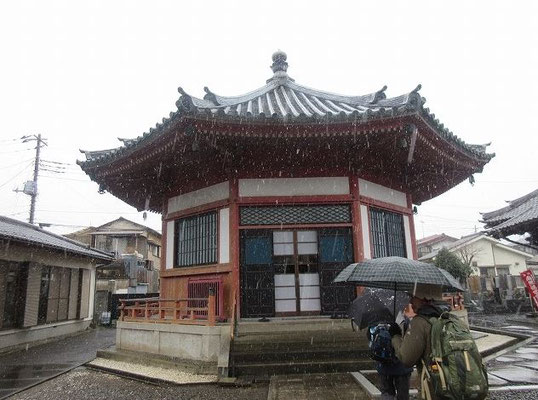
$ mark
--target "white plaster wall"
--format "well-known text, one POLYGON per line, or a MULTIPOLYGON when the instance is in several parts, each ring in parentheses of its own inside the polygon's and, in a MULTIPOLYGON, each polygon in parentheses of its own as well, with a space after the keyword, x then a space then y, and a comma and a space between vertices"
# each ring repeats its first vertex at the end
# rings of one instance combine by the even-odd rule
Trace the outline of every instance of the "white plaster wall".
POLYGON ((169 269, 173 268, 174 256, 174 239, 175 225, 175 221, 168 221, 166 228, 166 264, 165 269, 169 269))
POLYGON ((360 208, 361 218, 361 226, 363 241, 363 253, 365 259, 371 259, 370 236, 368 210, 367 206, 361 204, 360 208))
POLYGON ((229 198, 229 182, 227 181, 218 184, 170 198, 168 201, 168 213, 176 212, 221 200, 229 198))
POLYGON ((377 200, 396 205, 403 207, 407 207, 407 198, 405 193, 385 187, 381 185, 358 178, 358 182, 360 195, 368 197, 377 200))
POLYGON ((404 215, 403 218, 404 229, 407 258, 409 259, 413 259, 412 242, 410 228, 410 220, 409 216, 404 215))
POLYGON ((219 211, 219 263, 228 263, 230 260, 229 254, 230 254, 230 235, 229 228, 229 208, 224 208, 219 211))
POLYGON ((279 196, 295 196, 318 195, 344 195, 350 193, 349 186, 349 179, 346 177, 318 177, 314 178, 281 178, 259 179, 239 179, 239 196, 244 197, 279 196))
MULTIPOLYGON (((472 261, 476 262, 478 267, 495 266, 509 266, 510 273, 513 275, 517 275, 521 272, 527 269, 526 260, 533 256, 530 255, 526 256, 522 254, 511 251, 485 238, 483 238, 466 246, 463 250, 457 249, 452 252, 462 258, 462 252, 467 252, 468 255, 475 254, 472 261)), ((474 268, 473 269, 475 274, 479 274, 479 270, 474 268)))

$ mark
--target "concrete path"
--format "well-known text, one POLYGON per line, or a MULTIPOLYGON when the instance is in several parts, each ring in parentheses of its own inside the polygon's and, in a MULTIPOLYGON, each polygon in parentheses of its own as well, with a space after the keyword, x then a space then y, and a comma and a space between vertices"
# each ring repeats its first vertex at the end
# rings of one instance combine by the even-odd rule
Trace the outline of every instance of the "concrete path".
POLYGON ((27 350, 23 350, 0 355, 0 399, 54 377, 95 358, 97 350, 111 346, 115 343, 115 329, 105 328, 90 329, 79 334, 48 343, 32 347, 27 350))
POLYGON ((349 373, 336 373, 332 374, 319 374, 287 375, 273 376, 271 378, 267 400, 286 400, 290 399, 301 400, 350 400, 369 399, 367 392, 357 383, 349 373))

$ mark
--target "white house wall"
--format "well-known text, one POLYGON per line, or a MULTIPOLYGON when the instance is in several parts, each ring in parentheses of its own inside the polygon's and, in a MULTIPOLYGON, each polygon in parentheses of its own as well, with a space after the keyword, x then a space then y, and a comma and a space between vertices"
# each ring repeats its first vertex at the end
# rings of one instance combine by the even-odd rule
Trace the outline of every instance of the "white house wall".
POLYGON ((229 182, 227 181, 191 192, 183 194, 173 197, 168 200, 168 213, 172 213, 203 205, 225 199, 229 198, 229 182))
POLYGON ((404 229, 406 249, 407 258, 409 259, 413 259, 413 251, 411 235, 410 226, 410 220, 409 216, 404 215, 403 218, 404 229))
POLYGON ((370 235, 369 224, 368 209, 366 205, 361 205, 360 208, 362 226, 361 226, 363 241, 363 254, 365 259, 371 259, 370 235))
POLYGON ((229 208, 224 208, 219 211, 219 263, 228 263, 230 260, 230 241, 229 208))
POLYGON ((358 181, 360 195, 388 203, 403 207, 407 207, 407 198, 405 193, 385 187, 381 185, 364 180, 359 178, 358 181))
POLYGON ((166 228, 166 264, 165 269, 169 269, 173 268, 174 256, 174 237, 175 221, 168 221, 166 228))
POLYGON ((318 177, 314 178, 282 178, 260 179, 239 179, 239 196, 244 197, 259 197, 282 196, 297 196, 320 195, 345 195, 350 193, 349 186, 349 179, 346 177, 318 177))
MULTIPOLYGON (((527 269, 526 262, 532 255, 526 256, 522 254, 509 250, 497 245, 491 241, 484 238, 470 244, 463 249, 464 250, 458 249, 452 251, 461 258, 461 251, 466 252, 469 254, 474 254, 472 261, 477 263, 477 267, 492 267, 495 265, 499 267, 509 267, 510 274, 517 275, 521 272, 527 269)), ((479 271, 475 269, 474 273, 479 274, 479 271)))

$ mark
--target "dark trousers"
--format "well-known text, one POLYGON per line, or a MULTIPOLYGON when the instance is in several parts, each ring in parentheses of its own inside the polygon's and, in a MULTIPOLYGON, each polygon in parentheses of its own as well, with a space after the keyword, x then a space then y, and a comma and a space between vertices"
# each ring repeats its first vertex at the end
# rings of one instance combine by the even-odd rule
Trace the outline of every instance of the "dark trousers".
POLYGON ((392 375, 379 374, 381 382, 381 398, 384 399, 409 400, 410 378, 410 374, 398 376, 392 375))

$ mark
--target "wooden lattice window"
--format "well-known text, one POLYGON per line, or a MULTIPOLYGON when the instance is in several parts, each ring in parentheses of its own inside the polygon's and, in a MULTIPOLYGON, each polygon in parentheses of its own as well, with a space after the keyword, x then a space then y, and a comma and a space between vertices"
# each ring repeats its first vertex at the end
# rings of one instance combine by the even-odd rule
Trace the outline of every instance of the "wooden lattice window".
POLYGON ((376 208, 370 208, 370 226, 373 249, 373 258, 393 256, 406 257, 405 236, 403 222, 403 215, 376 208))
POLYGON ((177 220, 175 225, 176 231, 176 259, 175 266, 180 267, 196 265, 212 264, 217 262, 217 212, 210 212, 177 220))

